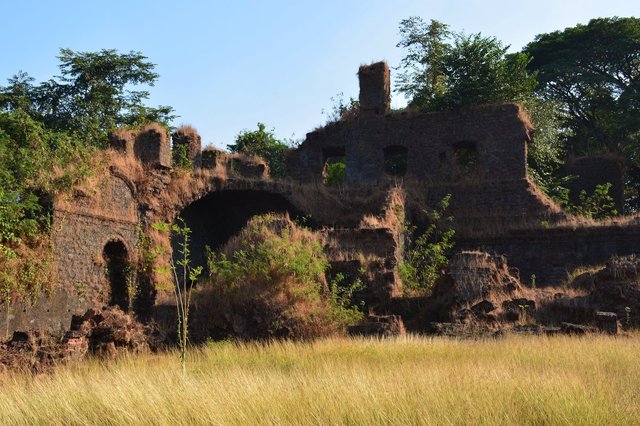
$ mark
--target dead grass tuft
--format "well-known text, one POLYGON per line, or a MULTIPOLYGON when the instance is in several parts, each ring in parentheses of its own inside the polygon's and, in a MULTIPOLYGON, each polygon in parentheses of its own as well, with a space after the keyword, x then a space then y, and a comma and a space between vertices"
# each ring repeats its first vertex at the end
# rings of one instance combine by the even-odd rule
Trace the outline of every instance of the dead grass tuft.
POLYGON ((189 124, 182 124, 175 130, 174 134, 180 134, 188 136, 197 137, 199 134, 195 127, 189 124))
POLYGON ((377 215, 367 214, 363 216, 358 226, 360 228, 384 228, 392 230, 394 234, 398 234, 402 232, 405 222, 405 193, 401 184, 397 184, 389 189, 386 194, 386 198, 381 213, 377 215))

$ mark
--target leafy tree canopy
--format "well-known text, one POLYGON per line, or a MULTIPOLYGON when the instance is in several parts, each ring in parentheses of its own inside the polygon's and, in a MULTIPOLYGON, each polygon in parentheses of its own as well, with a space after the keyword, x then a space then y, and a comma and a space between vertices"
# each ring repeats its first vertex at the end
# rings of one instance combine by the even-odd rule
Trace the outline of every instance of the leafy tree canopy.
POLYGON ((579 25, 560 31, 539 35, 525 47, 524 52, 533 57, 528 69, 539 69, 539 94, 545 99, 554 101, 563 115, 562 125, 569 155, 587 155, 608 152, 623 154, 630 162, 627 208, 637 211, 640 197, 640 18, 595 18, 586 25, 579 25))
POLYGON ((485 37, 478 33, 469 35, 451 32, 446 24, 433 20, 428 24, 418 17, 412 17, 400 22, 401 40, 397 46, 407 49, 407 54, 401 61, 398 82, 398 91, 405 94, 410 100, 410 105, 426 111, 435 111, 451 109, 469 105, 517 101, 523 101, 531 95, 536 85, 535 73, 529 72, 527 65, 530 59, 525 53, 507 54, 508 47, 493 37, 485 37))
POLYGON ((290 148, 286 143, 281 141, 276 138, 273 130, 267 131, 264 123, 257 123, 258 129, 253 131, 245 130, 241 131, 236 137, 234 144, 226 145, 231 152, 243 153, 249 155, 260 156, 266 160, 270 168, 272 176, 279 177, 284 177, 286 173, 285 157, 290 148))
POLYGON ((560 31, 539 35, 523 51, 532 56, 529 68, 539 70, 540 91, 545 97, 557 100, 568 114, 567 125, 571 130, 570 147, 573 152, 584 154, 602 151, 624 151, 626 145, 633 143, 637 145, 640 127, 640 18, 600 18, 591 20, 587 25, 579 25, 560 31))
POLYGON ((87 162, 90 152, 77 141, 65 133, 48 130, 23 111, 0 112, 0 246, 12 243, 26 236, 32 236, 48 218, 41 216, 42 208, 40 197, 47 193, 53 193, 68 188, 77 183, 89 172, 87 162))
POLYGON ((143 85, 153 86, 158 76, 154 71, 154 64, 146 61, 146 57, 138 52, 132 52, 121 54, 112 49, 104 49, 98 52, 75 52, 70 49, 61 49, 59 58, 61 75, 39 84, 34 84, 34 79, 24 72, 20 72, 8 80, 8 85, 0 88, 0 108, 9 111, 22 110, 51 130, 73 132, 88 142, 99 146, 105 142, 108 131, 119 126, 138 125, 153 121, 166 123, 174 118, 171 107, 161 106, 154 108, 143 105, 144 101, 149 98, 149 92, 145 90, 134 90, 134 86, 143 85))

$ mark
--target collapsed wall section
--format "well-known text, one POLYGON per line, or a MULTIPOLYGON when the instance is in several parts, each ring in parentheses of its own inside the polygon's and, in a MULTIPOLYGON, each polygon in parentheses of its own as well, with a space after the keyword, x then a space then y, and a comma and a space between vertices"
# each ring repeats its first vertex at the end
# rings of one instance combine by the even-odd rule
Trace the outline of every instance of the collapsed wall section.
POLYGON ((392 298, 398 295, 401 289, 400 279, 397 273, 397 266, 401 259, 402 248, 398 242, 399 238, 392 230, 385 228, 362 229, 328 229, 323 232, 326 243, 324 248, 331 266, 331 278, 335 279, 337 274, 342 274, 348 284, 358 279, 366 283, 366 288, 356 297, 366 302, 367 307, 384 310, 392 298))
MULTIPOLYGON (((166 129, 160 124, 154 123, 137 130, 121 130, 113 132, 109 135, 109 146, 119 152, 130 157, 134 157, 146 167, 163 167, 168 168, 172 167, 171 149, 166 129)), ((186 137, 192 135, 185 135, 184 139, 181 139, 181 143, 191 143, 192 146, 196 144, 186 137)))
POLYGON ((545 286, 561 285, 576 268, 604 264, 613 256, 623 256, 640 253, 640 227, 636 225, 630 226, 609 225, 603 226, 547 228, 539 227, 535 229, 508 232, 500 236, 458 239, 457 249, 481 249, 489 252, 506 255, 511 266, 519 269, 522 282, 530 285, 545 286))

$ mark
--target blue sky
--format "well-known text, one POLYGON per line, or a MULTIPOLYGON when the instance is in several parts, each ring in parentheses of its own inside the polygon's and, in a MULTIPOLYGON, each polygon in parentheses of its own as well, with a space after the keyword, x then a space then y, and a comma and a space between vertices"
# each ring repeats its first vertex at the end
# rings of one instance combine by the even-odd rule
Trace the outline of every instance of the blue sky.
MULTIPOLYGON (((325 121, 322 111, 331 108, 331 97, 342 91, 346 97, 358 95, 357 70, 360 64, 385 59, 392 67, 398 64, 403 52, 395 47, 398 41, 398 24, 401 19, 415 15, 448 23, 453 30, 495 36, 517 51, 536 35, 587 22, 591 18, 609 16, 640 16, 640 3, 636 0, 540 0, 534 1, 463 0, 273 1, 166 1, 162 0, 58 1, 0 0, 2 50, 0 56, 0 83, 21 69, 41 81, 58 73, 56 56, 62 47, 80 51, 95 51, 104 48, 115 48, 122 52, 140 51, 154 63, 160 78, 151 90, 150 105, 172 105, 180 116, 173 125, 191 124, 200 131, 204 143, 224 148, 241 129, 254 129, 258 120, 274 128, 279 138, 300 138, 325 121)), ((404 100, 398 95, 394 95, 393 105, 401 106, 404 100)))

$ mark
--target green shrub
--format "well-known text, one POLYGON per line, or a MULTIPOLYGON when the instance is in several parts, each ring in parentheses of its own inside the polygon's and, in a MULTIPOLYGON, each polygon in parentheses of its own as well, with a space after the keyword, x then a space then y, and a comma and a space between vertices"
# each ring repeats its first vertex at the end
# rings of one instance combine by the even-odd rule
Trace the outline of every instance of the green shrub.
POLYGON ((268 338, 272 337, 309 338, 344 332, 347 326, 361 319, 362 315, 349 299, 353 292, 353 288, 345 290, 344 282, 327 283, 325 275, 329 267, 321 242, 316 234, 295 224, 286 216, 269 214, 252 218, 240 234, 232 238, 219 253, 210 253, 208 264, 210 282, 202 288, 194 299, 200 327, 208 330, 209 335, 218 338, 227 337, 231 335, 242 338, 268 338))
POLYGON ((267 131, 264 123, 257 123, 258 129, 253 131, 243 130, 236 136, 235 143, 226 146, 230 151, 236 153, 243 153, 250 156, 258 156, 263 158, 269 166, 271 177, 282 178, 287 176, 286 159, 286 155, 290 151, 290 147, 284 142, 276 138, 273 130, 267 131))
POLYGON ((343 161, 340 161, 332 163, 326 165, 326 182, 327 186, 335 187, 344 185, 346 178, 346 163, 343 161))
POLYGON ((177 144, 172 147, 173 166, 180 169, 191 169, 193 166, 191 159, 188 157, 187 146, 183 144, 177 144))
POLYGON ((592 194, 588 195, 586 191, 582 190, 579 195, 579 204, 577 205, 570 206, 570 210, 572 213, 595 219, 601 219, 618 215, 613 198, 609 194, 612 184, 608 182, 607 183, 596 186, 592 194))
POLYGON ((453 239, 455 232, 450 226, 453 218, 444 214, 449 205, 451 195, 447 195, 441 200, 437 209, 423 212, 428 216, 429 224, 423 233, 418 233, 417 227, 408 223, 404 224, 405 244, 405 252, 404 259, 399 264, 398 269, 405 293, 412 294, 426 295, 430 293, 435 283, 442 275, 444 270, 448 264, 447 252, 454 246, 453 239))

